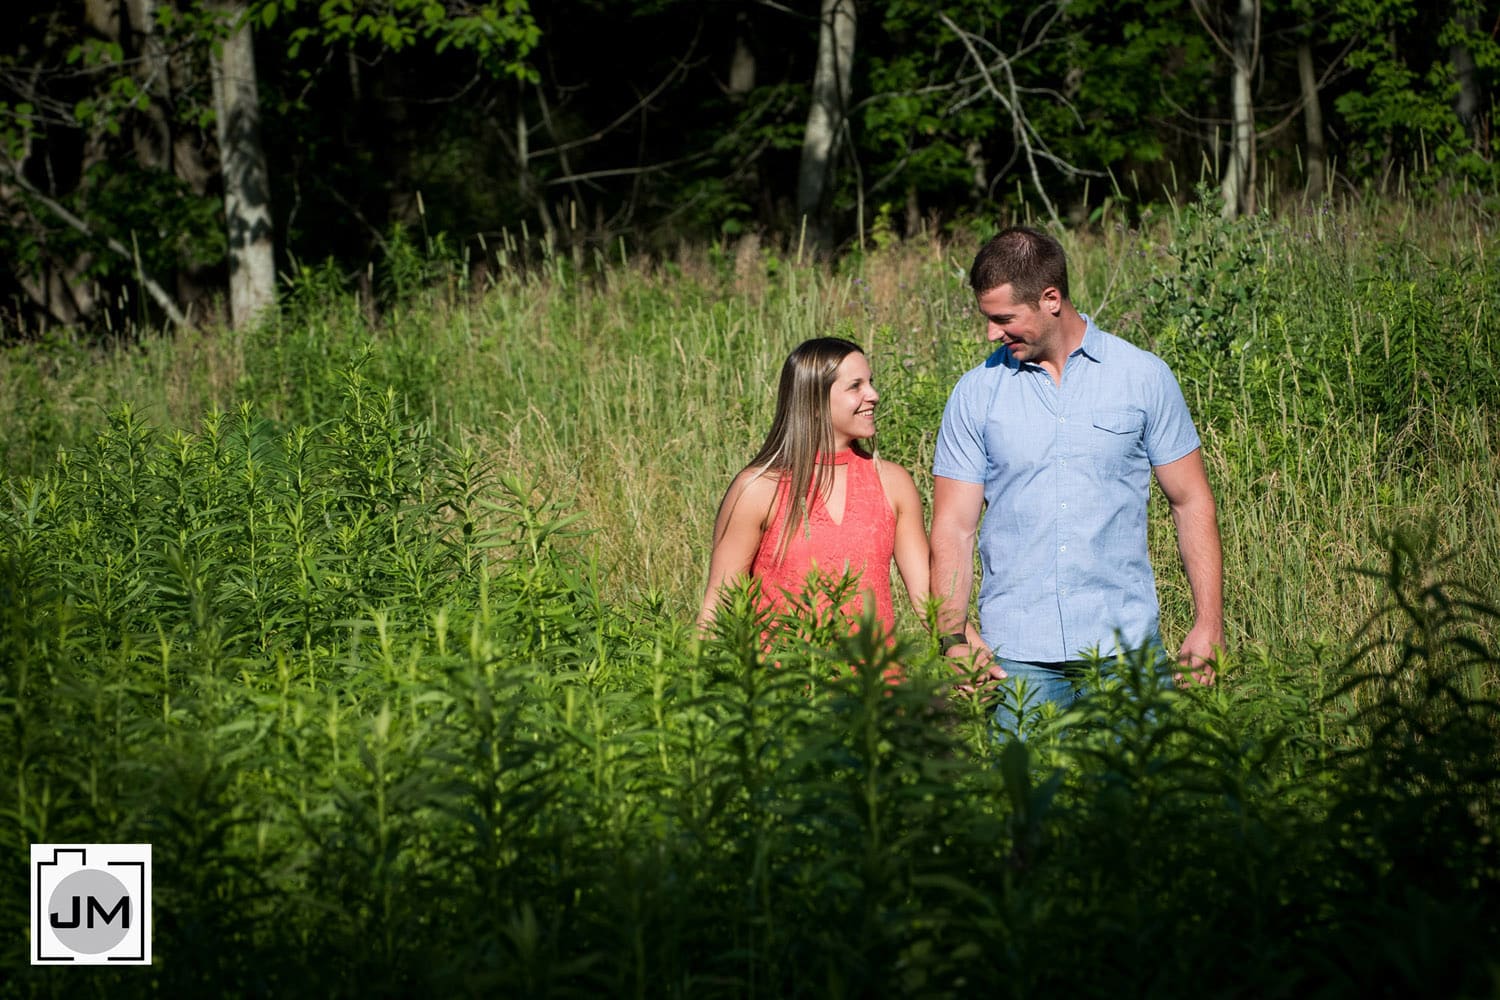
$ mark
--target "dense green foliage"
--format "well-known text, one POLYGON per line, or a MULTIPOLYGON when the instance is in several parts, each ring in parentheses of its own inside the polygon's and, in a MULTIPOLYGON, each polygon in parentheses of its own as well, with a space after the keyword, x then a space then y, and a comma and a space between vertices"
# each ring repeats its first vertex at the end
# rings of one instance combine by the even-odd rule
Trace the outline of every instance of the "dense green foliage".
MULTIPOLYGON (((765 431, 779 359, 803 336, 832 330, 867 343, 882 392, 880 452, 912 468, 924 493, 937 415, 952 379, 983 355, 960 269, 976 241, 895 243, 829 271, 742 241, 651 265, 601 254, 510 258, 478 288, 444 244, 394 240, 367 301, 346 293, 336 271, 304 270, 282 315, 253 333, 151 340, 106 353, 59 337, 0 354, 0 394, 22 403, 0 417, 0 831, 14 857, 30 842, 151 842, 156 872, 154 969, 30 969, 22 864, 0 880, 10 995, 110 993, 633 995, 1492 995, 1500 975, 1491 947, 1500 929, 1500 496, 1497 268, 1472 217, 1335 211, 1225 222, 1209 205, 1067 235, 1079 306, 1172 362, 1200 424, 1224 528, 1230 645, 1216 689, 1159 693, 1125 665, 1074 713, 1029 716, 1025 744, 994 745, 981 706, 955 696, 923 626, 904 612, 895 648, 817 628, 767 652, 750 601, 736 600, 708 641, 691 632, 717 495, 765 431)), ((1157 497, 1151 534, 1169 643, 1185 627, 1188 601, 1157 497)))

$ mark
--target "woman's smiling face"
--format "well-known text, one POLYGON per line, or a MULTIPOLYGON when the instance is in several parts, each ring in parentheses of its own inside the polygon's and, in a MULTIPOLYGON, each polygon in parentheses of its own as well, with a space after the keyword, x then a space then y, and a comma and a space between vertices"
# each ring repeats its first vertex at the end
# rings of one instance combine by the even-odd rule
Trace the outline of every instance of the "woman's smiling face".
POLYGON ((875 407, 880 395, 873 386, 873 378, 867 358, 861 352, 852 352, 845 357, 836 370, 829 398, 829 414, 836 449, 841 450, 848 447, 853 441, 873 437, 875 433, 875 407))

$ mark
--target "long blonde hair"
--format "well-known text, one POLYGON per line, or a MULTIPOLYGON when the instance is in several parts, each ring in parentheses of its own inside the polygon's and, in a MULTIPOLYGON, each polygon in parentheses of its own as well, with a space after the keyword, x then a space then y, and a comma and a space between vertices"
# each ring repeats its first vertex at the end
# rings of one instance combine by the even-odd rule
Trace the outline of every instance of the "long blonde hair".
MULTIPOLYGON (((825 497, 832 485, 833 466, 817 462, 819 455, 831 456, 835 446, 829 407, 830 394, 839 365, 852 353, 864 353, 860 346, 843 338, 823 337, 804 341, 791 352, 781 370, 775 413, 766 440, 749 464, 761 473, 774 472, 787 487, 788 510, 777 552, 778 562, 784 557, 791 536, 806 523, 813 489, 825 497)), ((857 441, 852 446, 867 458, 874 453, 857 441)))

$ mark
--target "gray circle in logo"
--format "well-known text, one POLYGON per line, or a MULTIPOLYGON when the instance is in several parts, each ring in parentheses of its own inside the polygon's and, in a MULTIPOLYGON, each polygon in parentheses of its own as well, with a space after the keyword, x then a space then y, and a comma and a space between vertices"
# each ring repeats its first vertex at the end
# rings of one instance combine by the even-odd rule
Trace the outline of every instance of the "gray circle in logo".
POLYGON ((50 898, 47 918, 54 934, 62 945, 74 953, 93 955, 107 951, 119 944, 140 916, 135 910, 138 904, 130 900, 126 886, 106 870, 83 869, 65 877, 55 888, 50 898))

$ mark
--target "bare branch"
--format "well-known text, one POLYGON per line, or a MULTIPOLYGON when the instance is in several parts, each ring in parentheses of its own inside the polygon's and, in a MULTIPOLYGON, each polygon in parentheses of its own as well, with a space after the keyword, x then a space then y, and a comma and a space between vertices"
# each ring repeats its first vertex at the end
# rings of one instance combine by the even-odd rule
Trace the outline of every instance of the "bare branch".
POLYGON ((4 168, 11 181, 69 226, 90 239, 104 244, 110 251, 132 262, 136 269, 137 278, 151 297, 177 326, 186 326, 188 321, 186 316, 161 286, 144 273, 137 255, 112 237, 102 236, 92 230, 87 223, 58 202, 45 194, 28 182, 22 173, 9 164, 5 164, 4 168))
POLYGON ((761 5, 804 21, 816 22, 818 18, 773 0, 755 0, 761 5))
POLYGON ((683 55, 654 88, 648 92, 612 121, 586 136, 564 142, 556 143, 553 147, 531 152, 531 157, 537 157, 564 153, 569 150, 601 140, 646 109, 658 96, 678 79, 685 76, 694 64, 692 57, 696 50, 701 35, 702 25, 701 20, 692 41, 683 55))
POLYGON ((630 167, 608 168, 550 178, 542 183, 547 186, 569 185, 584 181, 600 178, 620 176, 636 176, 664 171, 685 164, 706 158, 710 154, 701 153, 653 164, 639 165, 630 167))
MULTIPOLYGON (((1304 111, 1308 100, 1307 96, 1300 96, 1288 105, 1285 115, 1274 124, 1258 130, 1261 137, 1270 137, 1287 127, 1292 122, 1304 111)), ((1315 83, 1315 89, 1321 91, 1328 82, 1334 78, 1334 71, 1353 47, 1356 42, 1350 41, 1315 83)))
MULTIPOLYGON (((1013 70, 1014 57, 1003 52, 994 43, 961 28, 945 13, 939 12, 939 20, 958 38, 978 72, 983 88, 1011 117, 1013 134, 1027 163, 1033 186, 1054 223, 1060 223, 1060 218, 1043 185, 1038 167, 1038 160, 1044 160, 1071 175, 1103 175, 1076 167, 1052 152, 1025 113, 1022 95, 1049 94, 1073 111, 1072 106, 1058 92, 1043 88, 1023 88, 1017 84, 1013 70), (993 57, 988 61, 979 53, 982 46, 993 57), (1004 83, 997 81, 997 73, 1004 83)), ((1062 11, 1055 9, 1033 40, 1017 51, 1032 52, 1043 45, 1046 33, 1062 11)), ((960 107, 976 99, 979 95, 971 93, 953 107, 960 107)))
POLYGON ((1200 22, 1214 43, 1223 53, 1227 57, 1233 61, 1235 56, 1232 48, 1210 22, 1209 15, 1205 9, 1205 0, 1191 0, 1191 5, 1200 22))

